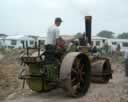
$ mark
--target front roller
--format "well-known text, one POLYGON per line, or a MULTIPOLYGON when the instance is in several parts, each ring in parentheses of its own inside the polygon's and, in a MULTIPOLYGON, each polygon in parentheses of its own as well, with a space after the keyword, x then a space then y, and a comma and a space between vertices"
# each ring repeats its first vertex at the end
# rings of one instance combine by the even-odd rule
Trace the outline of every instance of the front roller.
POLYGON ((111 68, 111 65, 108 59, 97 59, 97 61, 93 62, 92 65, 91 73, 92 75, 92 79, 90 79, 94 82, 99 83, 108 83, 109 81, 112 77, 112 72, 113 72, 111 68))
POLYGON ((69 96, 76 97, 80 97, 85 95, 88 90, 89 86, 90 86, 91 74, 91 68, 90 61, 88 57, 88 56, 83 53, 79 52, 72 52, 68 54, 64 57, 64 58, 61 65, 60 74, 61 85, 64 90, 69 96))

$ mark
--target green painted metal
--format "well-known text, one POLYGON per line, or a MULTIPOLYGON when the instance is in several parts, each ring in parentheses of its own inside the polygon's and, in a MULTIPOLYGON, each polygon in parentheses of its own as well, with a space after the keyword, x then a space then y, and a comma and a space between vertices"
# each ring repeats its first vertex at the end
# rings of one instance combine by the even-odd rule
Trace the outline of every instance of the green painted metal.
POLYGON ((27 83, 30 89, 34 90, 32 91, 41 92, 48 91, 50 88, 48 84, 48 81, 55 81, 58 77, 57 68, 55 64, 51 64, 44 66, 40 65, 42 64, 37 63, 33 64, 35 63, 31 64, 28 64, 29 68, 29 74, 31 75, 29 79, 27 79, 27 83), (46 70, 45 77, 42 75, 41 71, 45 66, 46 70))
POLYGON ((47 75, 47 79, 53 81, 55 81, 58 77, 58 73, 57 75, 58 70, 56 65, 54 64, 48 64, 50 65, 46 65, 47 75))
POLYGON ((41 71, 42 65, 38 63, 36 64, 37 63, 33 63, 28 65, 29 67, 29 71, 30 75, 41 75, 41 71))
POLYGON ((42 77, 41 72, 42 65, 38 63, 39 64, 34 63, 36 64, 31 64, 27 65, 29 66, 29 74, 33 76, 30 76, 29 80, 28 78, 27 80, 28 86, 34 91, 41 92, 49 90, 48 89, 48 84, 46 80, 42 77), (35 77, 36 76, 38 77, 35 77))
POLYGON ((73 44, 68 51, 68 53, 71 52, 76 52, 77 48, 77 46, 73 44))
POLYGON ((32 78, 27 80, 27 83, 30 89, 34 90, 32 91, 40 92, 47 91, 48 90, 48 86, 46 81, 41 78, 37 78, 33 77, 32 78))

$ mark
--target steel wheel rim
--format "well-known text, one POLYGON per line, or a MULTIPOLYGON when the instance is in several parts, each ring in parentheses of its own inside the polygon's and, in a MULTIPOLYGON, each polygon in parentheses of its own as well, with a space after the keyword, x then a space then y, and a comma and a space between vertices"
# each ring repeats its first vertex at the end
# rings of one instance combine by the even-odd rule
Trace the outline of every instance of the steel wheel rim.
POLYGON ((71 85, 74 93, 73 93, 75 97, 83 96, 85 94, 85 90, 86 86, 85 84, 86 70, 85 72, 86 65, 83 59, 83 57, 82 59, 79 55, 75 60, 72 67, 71 74, 71 85))

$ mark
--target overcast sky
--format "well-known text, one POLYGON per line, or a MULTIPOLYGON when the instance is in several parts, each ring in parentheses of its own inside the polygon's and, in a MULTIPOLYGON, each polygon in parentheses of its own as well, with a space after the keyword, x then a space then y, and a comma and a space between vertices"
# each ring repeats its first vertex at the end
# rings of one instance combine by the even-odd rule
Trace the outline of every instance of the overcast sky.
POLYGON ((63 23, 61 27, 60 26, 61 34, 74 34, 78 32, 84 32, 84 16, 89 15, 93 16, 93 20, 92 31, 93 35, 102 30, 110 30, 116 33, 127 32, 128 32, 128 0, 0 0, 0 33, 11 34, 33 34, 38 35, 40 34, 45 35, 47 31, 48 26, 52 25, 55 17, 62 17, 63 21, 63 23))

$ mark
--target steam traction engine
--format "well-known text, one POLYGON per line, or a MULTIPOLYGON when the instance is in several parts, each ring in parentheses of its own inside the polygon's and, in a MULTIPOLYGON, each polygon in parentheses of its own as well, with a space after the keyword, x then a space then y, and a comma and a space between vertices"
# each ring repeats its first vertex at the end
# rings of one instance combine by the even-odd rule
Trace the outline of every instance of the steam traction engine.
MULTIPOLYGON (((106 83, 108 82, 111 77, 112 79, 112 73, 111 66, 109 60, 109 59, 101 57, 93 56, 88 50, 87 46, 80 46, 80 50, 78 51, 64 52, 59 58, 56 48, 48 46, 45 47, 45 50, 41 51, 40 46, 40 40, 39 43, 33 48, 29 48, 27 42, 26 43, 26 49, 27 49, 25 54, 20 57, 22 58, 20 58, 23 63, 29 67, 29 70, 24 74, 23 74, 25 70, 24 70, 20 73, 19 78, 22 79, 27 82, 27 84, 31 90, 38 92, 45 92, 58 87, 62 88, 69 96, 76 97, 80 97, 84 95, 88 90, 91 81, 106 83), (35 49, 38 50, 30 54, 31 50, 31 49, 35 49)), ((88 40, 89 43, 91 43, 91 18, 92 17, 89 16, 85 17, 86 29, 86 36, 88 40)))

